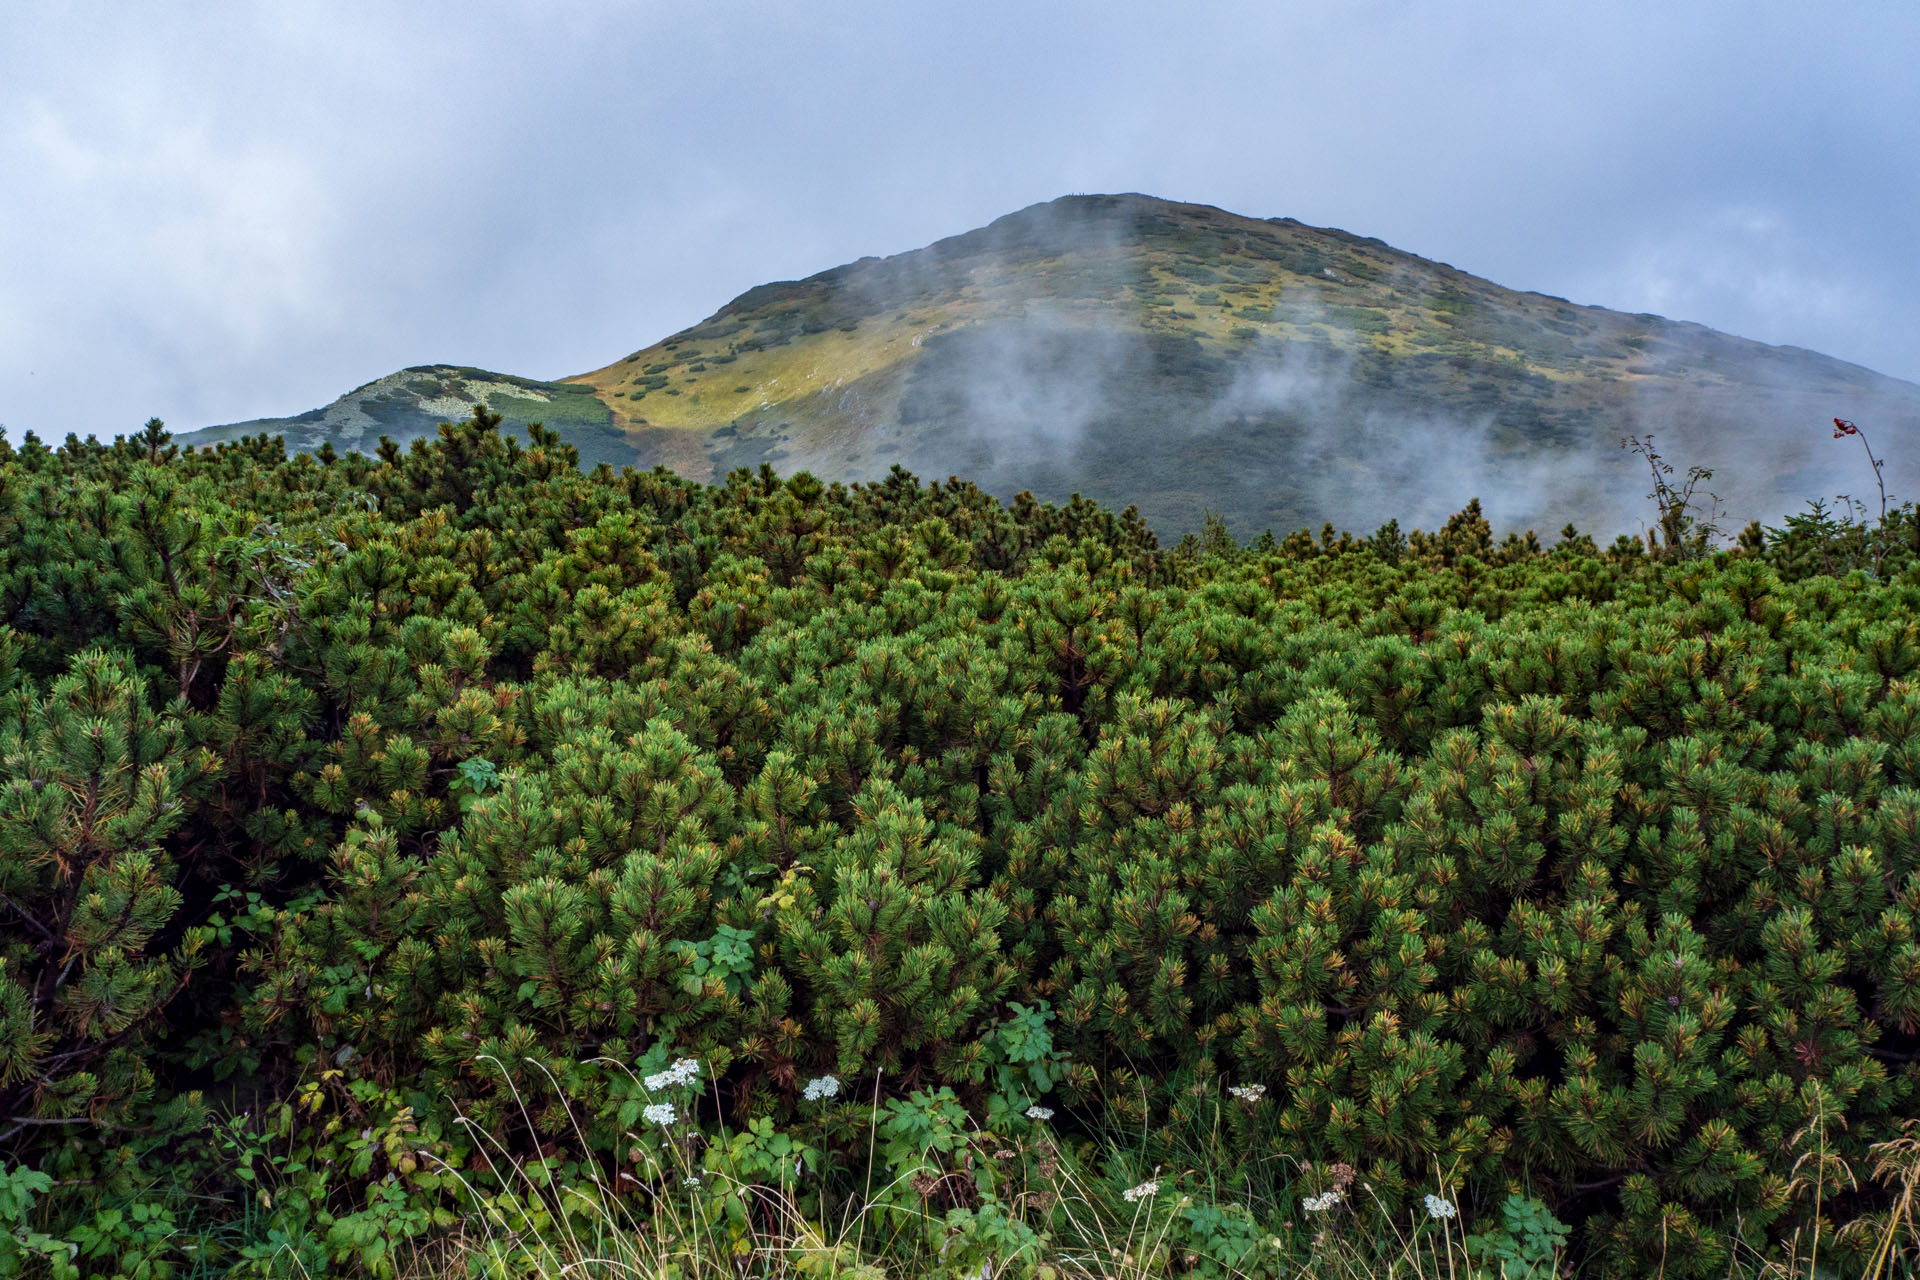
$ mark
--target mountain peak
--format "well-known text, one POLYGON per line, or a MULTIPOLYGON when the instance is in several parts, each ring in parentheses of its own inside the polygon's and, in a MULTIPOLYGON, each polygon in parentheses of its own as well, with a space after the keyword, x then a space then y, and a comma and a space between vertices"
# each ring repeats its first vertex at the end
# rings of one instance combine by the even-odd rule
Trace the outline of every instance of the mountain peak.
MULTIPOLYGON (((1135 505, 1165 535, 1197 528, 1205 511, 1221 512, 1240 535, 1322 524, 1365 529, 1391 518, 1432 527, 1477 494, 1497 526, 1629 530, 1644 516, 1646 479, 1619 447, 1622 436, 1656 434, 1671 460, 1709 467, 1734 519, 1773 519, 1859 480, 1815 428, 1830 417, 1915 417, 1920 389, 1810 352, 1755 343, 1692 325, 1515 291, 1358 234, 1135 193, 1062 195, 913 251, 857 261, 741 293, 703 322, 559 385, 601 410, 593 456, 669 466, 702 480, 762 462, 840 480, 877 479, 897 464, 931 478, 962 475, 1005 497, 1025 489, 1052 500, 1077 492, 1116 506, 1135 505)), ((1907 490, 1920 475, 1888 475, 1907 490)))

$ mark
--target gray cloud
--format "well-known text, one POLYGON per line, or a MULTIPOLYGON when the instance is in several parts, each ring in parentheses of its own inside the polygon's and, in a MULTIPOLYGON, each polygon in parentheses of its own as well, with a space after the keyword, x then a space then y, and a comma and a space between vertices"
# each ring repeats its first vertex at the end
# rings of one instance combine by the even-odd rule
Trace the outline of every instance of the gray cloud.
POLYGON ((1909 71, 1920 11, 1867 3, 1804 9, 1623 4, 1576 12, 1515 2, 1473 6, 1069 3, 1044 7, 989 0, 963 6, 548 3, 187 4, 158 9, 19 0, 0 24, 0 422, 49 434, 126 431, 156 412, 182 427, 299 411, 400 366, 446 360, 546 378, 586 370, 695 321, 747 286, 923 244, 1064 191, 1135 190, 1352 229, 1499 281, 1632 311, 1650 310, 1920 378, 1920 256, 1907 223, 1920 198, 1920 91, 1909 71))

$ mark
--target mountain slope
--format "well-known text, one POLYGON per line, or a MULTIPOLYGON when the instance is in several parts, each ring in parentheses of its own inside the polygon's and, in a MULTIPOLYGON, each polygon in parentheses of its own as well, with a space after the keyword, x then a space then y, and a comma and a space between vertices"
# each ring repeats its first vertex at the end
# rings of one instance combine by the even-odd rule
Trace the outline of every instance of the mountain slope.
POLYGON ((1864 483, 1859 464, 1818 425, 1836 413, 1868 420, 1917 417, 1920 389, 1810 352, 1749 342, 1707 329, 1517 292, 1344 232, 1134 196, 1063 198, 921 250, 749 291, 702 324, 580 379, 604 396, 648 458, 708 476, 760 460, 840 478, 874 478, 896 463, 927 476, 966 475, 1003 494, 1024 488, 1055 499, 1072 491, 1141 510, 1164 533, 1195 528, 1204 508, 1222 511, 1241 534, 1333 522, 1361 529, 1393 516, 1430 525, 1478 493, 1500 525, 1574 521, 1600 531, 1628 527, 1643 514, 1647 479, 1618 448, 1622 435, 1654 433, 1670 458, 1716 469, 1714 484, 1737 518, 1777 518, 1809 498, 1864 483))
MULTIPOLYGON (((1240 535, 1322 524, 1366 530, 1390 517, 1430 527, 1477 494, 1497 526, 1618 532, 1646 519, 1647 475, 1619 446, 1623 435, 1652 433, 1675 463, 1711 467, 1732 519, 1778 519, 1810 498, 1872 487, 1863 463, 1819 425, 1836 414, 1898 430, 1920 418, 1920 388, 1803 350, 1768 346, 1687 324, 1522 293, 1343 231, 1134 195, 1065 197, 918 250, 749 290, 702 323, 566 384, 591 393, 610 411, 589 461, 613 454, 707 480, 762 462, 840 480, 877 479, 897 463, 929 479, 961 474, 1006 497, 1024 488, 1054 500, 1076 491, 1116 506, 1135 505, 1165 535, 1196 529, 1206 509, 1221 512, 1240 535)), ((1911 459, 1896 459, 1889 485, 1912 494, 1920 477, 1911 459)))
POLYGON ((469 417, 475 404, 484 403, 504 417, 503 429, 523 436, 528 422, 541 422, 563 434, 579 450, 587 466, 604 460, 620 465, 635 462, 635 450, 614 424, 614 413, 588 388, 572 383, 551 383, 461 366, 431 365, 407 368, 355 388, 324 407, 291 417, 259 419, 203 429, 182 435, 182 443, 202 448, 247 435, 284 435, 289 449, 310 451, 329 441, 336 449, 372 452, 383 435, 403 444, 436 434, 439 422, 469 417))

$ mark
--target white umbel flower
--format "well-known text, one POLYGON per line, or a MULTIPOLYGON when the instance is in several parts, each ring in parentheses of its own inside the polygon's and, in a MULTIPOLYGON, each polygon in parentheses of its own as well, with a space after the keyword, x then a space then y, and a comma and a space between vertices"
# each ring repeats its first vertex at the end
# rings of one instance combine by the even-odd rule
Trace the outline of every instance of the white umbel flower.
POLYGON ((697 1078, 699 1072, 700 1064, 697 1060, 689 1058, 681 1058, 664 1071, 644 1077, 644 1085, 650 1091, 658 1091, 681 1086, 697 1078))
POLYGON ((1149 1180, 1126 1190, 1122 1192, 1122 1199, 1130 1203, 1134 1203, 1153 1197, 1159 1191, 1159 1184, 1157 1180, 1149 1180))
POLYGON ((1454 1203, 1435 1195, 1429 1194, 1424 1197, 1425 1205, 1430 1218, 1449 1219, 1457 1216, 1457 1207, 1454 1203))
POLYGON ((648 1105, 642 1111, 643 1118, 650 1123, 665 1126, 673 1125, 678 1118, 676 1110, 672 1103, 662 1102, 648 1105))
POLYGON ((1303 1208, 1306 1212, 1313 1213, 1325 1212, 1337 1206, 1344 1198, 1343 1193, 1337 1189, 1332 1189, 1315 1196, 1304 1197, 1302 1201, 1303 1208))
POLYGON ((809 1080, 803 1091, 803 1099, 810 1101, 816 1101, 834 1097, 839 1093, 841 1086, 837 1079, 829 1074, 809 1080))
POLYGON ((1266 1085, 1256 1083, 1242 1086, 1231 1086, 1228 1090, 1231 1096, 1250 1104, 1258 1101, 1266 1092, 1266 1085))
POLYGON ((1036 1104, 1026 1109, 1025 1116, 1034 1120, 1044 1122, 1050 1120, 1055 1113, 1052 1109, 1036 1104))

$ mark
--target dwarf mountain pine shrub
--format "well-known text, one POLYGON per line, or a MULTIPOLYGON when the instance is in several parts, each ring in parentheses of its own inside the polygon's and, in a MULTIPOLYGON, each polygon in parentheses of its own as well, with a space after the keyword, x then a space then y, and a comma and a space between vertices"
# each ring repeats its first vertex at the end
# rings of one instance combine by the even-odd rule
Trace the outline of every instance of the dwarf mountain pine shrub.
MULTIPOLYGON (((893 476, 853 487, 741 470, 706 488, 662 472, 579 472, 572 450, 542 429, 518 445, 483 411, 402 453, 289 458, 264 439, 183 455, 156 437, 0 450, 0 1098, 7 1159, 35 1161, 77 1184, 191 1130, 202 1094, 283 1101, 323 1073, 344 1119, 373 1107, 444 1132, 456 1106, 494 1142, 537 1161, 565 1133, 616 1164, 649 1105, 635 1080, 684 1055, 706 1064, 700 1089, 670 1099, 684 1143, 704 1124, 781 1126, 835 1177, 866 1159, 856 1110, 939 1097, 974 1115, 1052 1111, 1065 1132, 1129 1132, 1147 1169, 1216 1131, 1241 1144, 1217 1176, 1230 1187, 1279 1154, 1311 1195, 1357 1177, 1396 1213, 1446 1178, 1466 1219, 1489 1231, 1516 1186, 1570 1224, 1596 1275, 1713 1275, 1809 1223, 1808 1149, 1861 1163, 1920 1102, 1920 581, 1890 552, 1880 574, 1825 572, 1804 528, 1731 552, 1649 556, 1641 543, 1499 541, 1472 504, 1439 531, 1159 545, 1135 516, 893 476), (1007 1027, 1044 1026, 1045 1055, 1015 1061, 1007 1027)), ((1818 1212, 1869 1220, 1891 1193, 1869 1185, 1826 1188, 1818 1212)), ((436 1177, 398 1145, 351 1177, 436 1177)))

